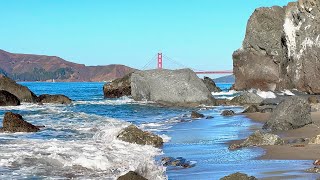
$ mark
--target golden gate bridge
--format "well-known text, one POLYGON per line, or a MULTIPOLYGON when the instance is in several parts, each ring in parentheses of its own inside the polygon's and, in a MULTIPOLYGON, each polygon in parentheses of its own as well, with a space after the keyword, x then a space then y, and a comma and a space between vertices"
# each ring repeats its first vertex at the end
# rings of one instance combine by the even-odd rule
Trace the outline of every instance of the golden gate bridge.
MULTIPOLYGON (((180 67, 187 67, 176 61, 171 58, 168 57, 162 53, 159 53, 155 55, 143 68, 144 70, 148 66, 153 62, 156 60, 157 62, 157 69, 162 69, 163 67, 163 65, 164 59, 172 62, 180 67)), ((191 69, 197 74, 233 74, 233 71, 231 70, 221 70, 209 71, 199 70, 191 69)))

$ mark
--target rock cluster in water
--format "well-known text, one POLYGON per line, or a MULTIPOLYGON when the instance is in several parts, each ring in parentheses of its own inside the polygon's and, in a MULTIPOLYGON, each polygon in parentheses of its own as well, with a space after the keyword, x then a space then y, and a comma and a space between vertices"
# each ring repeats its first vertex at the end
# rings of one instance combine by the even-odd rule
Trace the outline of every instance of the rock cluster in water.
POLYGON ((219 180, 259 180, 253 176, 248 176, 247 174, 243 174, 243 173, 238 172, 233 174, 232 174, 224 177, 219 180))
POLYGON ((157 70, 136 71, 129 75, 123 78, 114 81, 104 86, 104 94, 106 98, 117 98, 123 96, 132 96, 133 99, 137 101, 150 101, 155 102, 159 104, 170 106, 174 106, 191 107, 202 105, 216 105, 216 100, 212 97, 211 93, 208 88, 205 84, 193 71, 189 69, 185 69, 177 70, 155 69, 157 70))
POLYGON ((320 93, 320 59, 320 1, 314 0, 300 0, 297 2, 292 2, 284 7, 275 6, 270 8, 259 8, 254 11, 249 20, 247 26, 246 34, 241 48, 233 53, 233 69, 236 80, 234 89, 239 90, 252 89, 250 88, 265 90, 295 89, 312 94, 320 93))

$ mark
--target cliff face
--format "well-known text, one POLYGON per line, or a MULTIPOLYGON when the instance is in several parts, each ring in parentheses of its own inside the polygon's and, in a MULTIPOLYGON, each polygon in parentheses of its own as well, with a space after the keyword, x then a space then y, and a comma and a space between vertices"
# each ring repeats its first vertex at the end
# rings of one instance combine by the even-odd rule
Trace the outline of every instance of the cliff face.
POLYGON ((0 50, 0 73, 12 78, 17 81, 52 81, 53 79, 56 81, 81 81, 107 81, 122 77, 126 74, 133 71, 135 69, 122 65, 95 66, 87 66, 80 64, 72 63, 58 57, 52 56, 35 55, 21 54, 15 54, 0 50))
POLYGON ((246 35, 242 47, 233 53, 234 69, 234 74, 236 78, 235 89, 240 90, 253 88, 265 90, 297 89, 312 94, 316 94, 320 93, 320 0, 301 0, 291 3, 284 7, 275 6, 270 8, 257 8, 248 21, 246 35))

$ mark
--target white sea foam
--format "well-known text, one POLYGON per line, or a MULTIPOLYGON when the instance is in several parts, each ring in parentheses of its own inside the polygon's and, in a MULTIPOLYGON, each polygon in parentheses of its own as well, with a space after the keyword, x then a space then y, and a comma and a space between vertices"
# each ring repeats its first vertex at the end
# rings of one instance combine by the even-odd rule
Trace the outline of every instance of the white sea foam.
POLYGON ((256 94, 265 99, 268 98, 276 98, 276 95, 271 91, 265 91, 257 90, 256 94))
POLYGON ((240 94, 241 92, 233 90, 231 90, 229 91, 213 92, 212 93, 213 96, 218 99, 231 99, 240 94))
MULTIPOLYGON (((41 114, 27 114, 23 117, 28 121, 38 125, 43 124, 47 127, 40 132, 33 134, 20 133, 18 134, 0 134, 0 166, 5 167, 14 168, 13 172, 1 172, 0 178, 5 179, 9 178, 14 174, 22 174, 26 176, 30 175, 52 177, 59 179, 71 176, 80 179, 115 179, 119 176, 131 170, 137 172, 148 179, 166 179, 164 174, 165 168, 155 162, 154 157, 162 154, 162 150, 149 146, 142 146, 121 141, 116 138, 120 130, 129 125, 127 122, 96 115, 92 115, 80 112, 73 112, 68 110, 68 106, 23 104, 22 106, 1 108, 1 110, 31 110, 36 111, 41 110, 41 114), (39 133, 49 138, 47 139, 38 139, 39 133)), ((166 141, 171 138, 162 135, 166 141)))
POLYGON ((281 95, 293 96, 296 95, 289 90, 284 90, 282 91, 280 91, 282 92, 277 94, 281 95))

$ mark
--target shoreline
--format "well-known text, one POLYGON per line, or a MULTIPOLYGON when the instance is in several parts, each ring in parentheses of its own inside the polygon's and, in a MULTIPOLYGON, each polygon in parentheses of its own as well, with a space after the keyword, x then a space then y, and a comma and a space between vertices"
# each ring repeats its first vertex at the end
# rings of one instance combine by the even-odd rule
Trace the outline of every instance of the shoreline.
MULTIPOLYGON (((261 148, 266 152, 261 156, 256 159, 265 160, 315 160, 320 158, 320 144, 309 144, 305 142, 298 142, 296 143, 292 143, 283 145, 261 146, 261 148)), ((287 142, 296 140, 300 138, 312 138, 320 134, 320 112, 311 112, 311 116, 314 123, 301 128, 287 131, 283 132, 274 132, 287 142)), ((249 114, 244 114, 247 118, 256 123, 261 123, 261 127, 268 119, 271 113, 253 113, 249 114)), ((312 163, 309 164, 312 166, 312 163)))

